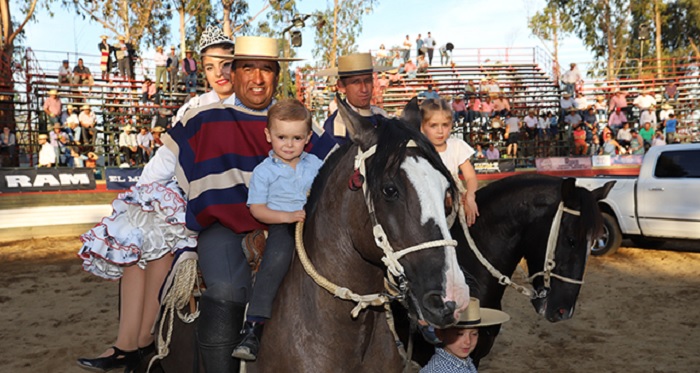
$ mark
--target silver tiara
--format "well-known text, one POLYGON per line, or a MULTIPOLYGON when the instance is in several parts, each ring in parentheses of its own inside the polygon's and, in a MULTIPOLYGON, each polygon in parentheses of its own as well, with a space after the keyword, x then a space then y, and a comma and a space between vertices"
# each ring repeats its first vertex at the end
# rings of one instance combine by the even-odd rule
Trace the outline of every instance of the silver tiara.
POLYGON ((212 25, 208 25, 206 29, 202 34, 200 38, 199 45, 199 50, 200 54, 208 47, 217 44, 225 43, 233 46, 234 42, 230 38, 226 36, 220 28, 212 25))

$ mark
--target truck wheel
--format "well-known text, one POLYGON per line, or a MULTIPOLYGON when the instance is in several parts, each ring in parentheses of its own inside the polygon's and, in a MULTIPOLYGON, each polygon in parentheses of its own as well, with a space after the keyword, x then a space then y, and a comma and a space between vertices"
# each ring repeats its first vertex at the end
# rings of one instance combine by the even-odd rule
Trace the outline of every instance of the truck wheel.
POLYGON ((620 229, 615 218, 607 213, 602 213, 604 224, 604 235, 595 241, 591 249, 591 254, 596 256, 611 255, 615 253, 621 244, 622 236, 620 229))
POLYGON ((651 239, 644 237, 636 236, 631 237, 632 242, 639 248, 656 249, 663 245, 665 243, 663 240, 651 239))

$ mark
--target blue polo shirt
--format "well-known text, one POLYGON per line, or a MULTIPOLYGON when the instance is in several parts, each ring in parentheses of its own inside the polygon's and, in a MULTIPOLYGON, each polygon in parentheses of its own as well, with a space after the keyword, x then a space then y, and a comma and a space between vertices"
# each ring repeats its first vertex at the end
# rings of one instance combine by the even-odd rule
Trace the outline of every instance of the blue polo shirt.
POLYGON ((322 161, 314 155, 303 152, 297 165, 293 168, 280 159, 274 157, 271 150, 269 156, 253 170, 250 182, 247 204, 266 204, 271 210, 289 212, 297 211, 303 209, 307 199, 307 194, 310 189, 314 179, 322 165, 322 161))
POLYGON ((665 123, 665 132, 668 133, 675 133, 678 121, 674 118, 675 119, 667 119, 665 123))

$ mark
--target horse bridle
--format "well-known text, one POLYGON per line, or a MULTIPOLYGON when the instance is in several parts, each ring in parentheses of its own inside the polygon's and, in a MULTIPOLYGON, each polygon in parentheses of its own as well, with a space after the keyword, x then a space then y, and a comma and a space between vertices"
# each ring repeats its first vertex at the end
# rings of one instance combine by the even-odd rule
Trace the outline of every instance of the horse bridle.
MULTIPOLYGON (((457 246, 457 241, 452 239, 448 240, 444 239, 431 241, 416 245, 397 251, 392 247, 384 230, 375 213, 374 204, 364 179, 366 179, 366 168, 365 161, 376 152, 377 145, 375 144, 365 151, 358 147, 358 153, 355 158, 354 175, 360 175, 359 179, 362 185, 363 194, 370 218, 374 237, 376 245, 383 250, 384 255, 381 259, 387 268, 387 279, 392 283, 394 278, 399 281, 398 287, 401 292, 400 296, 405 296, 408 291, 408 287, 403 266, 399 263, 399 259, 408 254, 419 251, 424 249, 445 246, 457 246)), ((407 143, 406 147, 417 147, 416 143, 412 140, 407 143)), ((354 180, 358 180, 357 176, 353 176, 354 180)))
POLYGON ((576 284, 580 285, 584 283, 583 280, 574 279, 554 273, 554 268, 556 267, 555 254, 562 218, 564 212, 580 217, 580 212, 566 207, 565 208, 563 200, 559 204, 551 225, 543 266, 543 270, 528 277, 527 281, 530 285, 539 276, 543 276, 544 287, 541 291, 537 291, 513 282, 510 277, 503 274, 490 263, 477 248, 468 230, 464 213, 461 208, 459 212, 459 217, 470 248, 480 262, 501 285, 510 286, 520 293, 533 299, 543 298, 547 296, 547 292, 550 287, 552 277, 568 283, 576 284))
MULTIPOLYGON (((335 296, 342 299, 353 301, 356 305, 351 312, 352 317, 356 318, 362 310, 370 306, 384 306, 388 310, 388 304, 394 300, 404 301, 407 297, 409 290, 408 281, 405 275, 403 266, 399 263, 399 259, 410 253, 429 248, 444 246, 457 246, 457 240, 439 240, 431 241, 412 246, 396 252, 390 244, 383 228, 377 219, 374 209, 374 205, 364 180, 366 172, 365 161, 376 152, 376 145, 374 145, 364 152, 359 147, 355 162, 354 173, 350 180, 350 190, 358 190, 362 187, 366 204, 368 209, 373 228, 373 233, 376 245, 383 250, 384 256, 380 259, 387 266, 387 274, 385 278, 385 286, 389 293, 379 293, 364 295, 360 295, 347 288, 336 285, 317 272, 307 255, 303 242, 303 222, 297 223, 295 234, 295 247, 301 264, 307 274, 312 278, 315 283, 335 296)), ((411 139, 406 146, 411 147, 418 146, 411 139)), ((417 311, 422 318, 420 307, 416 307, 417 311)))

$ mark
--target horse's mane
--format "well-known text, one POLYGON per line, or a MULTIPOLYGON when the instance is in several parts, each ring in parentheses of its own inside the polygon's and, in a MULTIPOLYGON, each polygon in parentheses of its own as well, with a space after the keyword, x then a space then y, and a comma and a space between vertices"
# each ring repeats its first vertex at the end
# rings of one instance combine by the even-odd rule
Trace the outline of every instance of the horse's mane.
MULTIPOLYGON (((514 210, 513 207, 531 200, 533 205, 528 208, 550 208, 553 214, 557 205, 561 199, 562 178, 538 174, 522 174, 498 180, 480 189, 477 195, 481 212, 491 205, 495 208, 514 210), (533 192, 542 192, 530 199, 524 197, 520 193, 533 196, 533 192)), ((575 190, 575 198, 578 202, 577 205, 567 207, 581 211, 580 220, 576 227, 577 238, 585 240, 588 235, 598 235, 602 230, 603 222, 597 210, 597 203, 590 192, 578 186, 575 190)))
MULTIPOLYGON (((416 144, 416 150, 423 157, 436 169, 445 176, 450 184, 450 191, 454 201, 459 201, 456 197, 457 189, 449 172, 436 151, 424 135, 409 125, 397 119, 384 119, 377 127, 377 149, 374 155, 368 159, 367 172, 367 180, 370 193, 373 199, 381 198, 382 183, 372 181, 381 179, 388 172, 397 173, 401 162, 405 157, 408 143, 412 139, 416 144)), ((322 192, 325 188, 332 173, 347 153, 355 145, 349 141, 334 151, 325 161, 313 183, 306 207, 309 215, 314 212, 322 192)), ((352 169, 347 169, 348 181, 352 173, 352 169)))
POLYGON ((407 143, 411 140, 415 141, 417 153, 427 160, 431 166, 440 172, 448 181, 453 201, 459 201, 456 197, 457 189, 454 180, 431 143, 419 130, 398 119, 384 119, 377 128, 378 140, 377 150, 373 157, 369 159, 368 176, 370 193, 373 199, 381 198, 382 183, 371 181, 382 180, 384 174, 390 173, 395 174, 399 171, 399 167, 406 155, 407 143))

